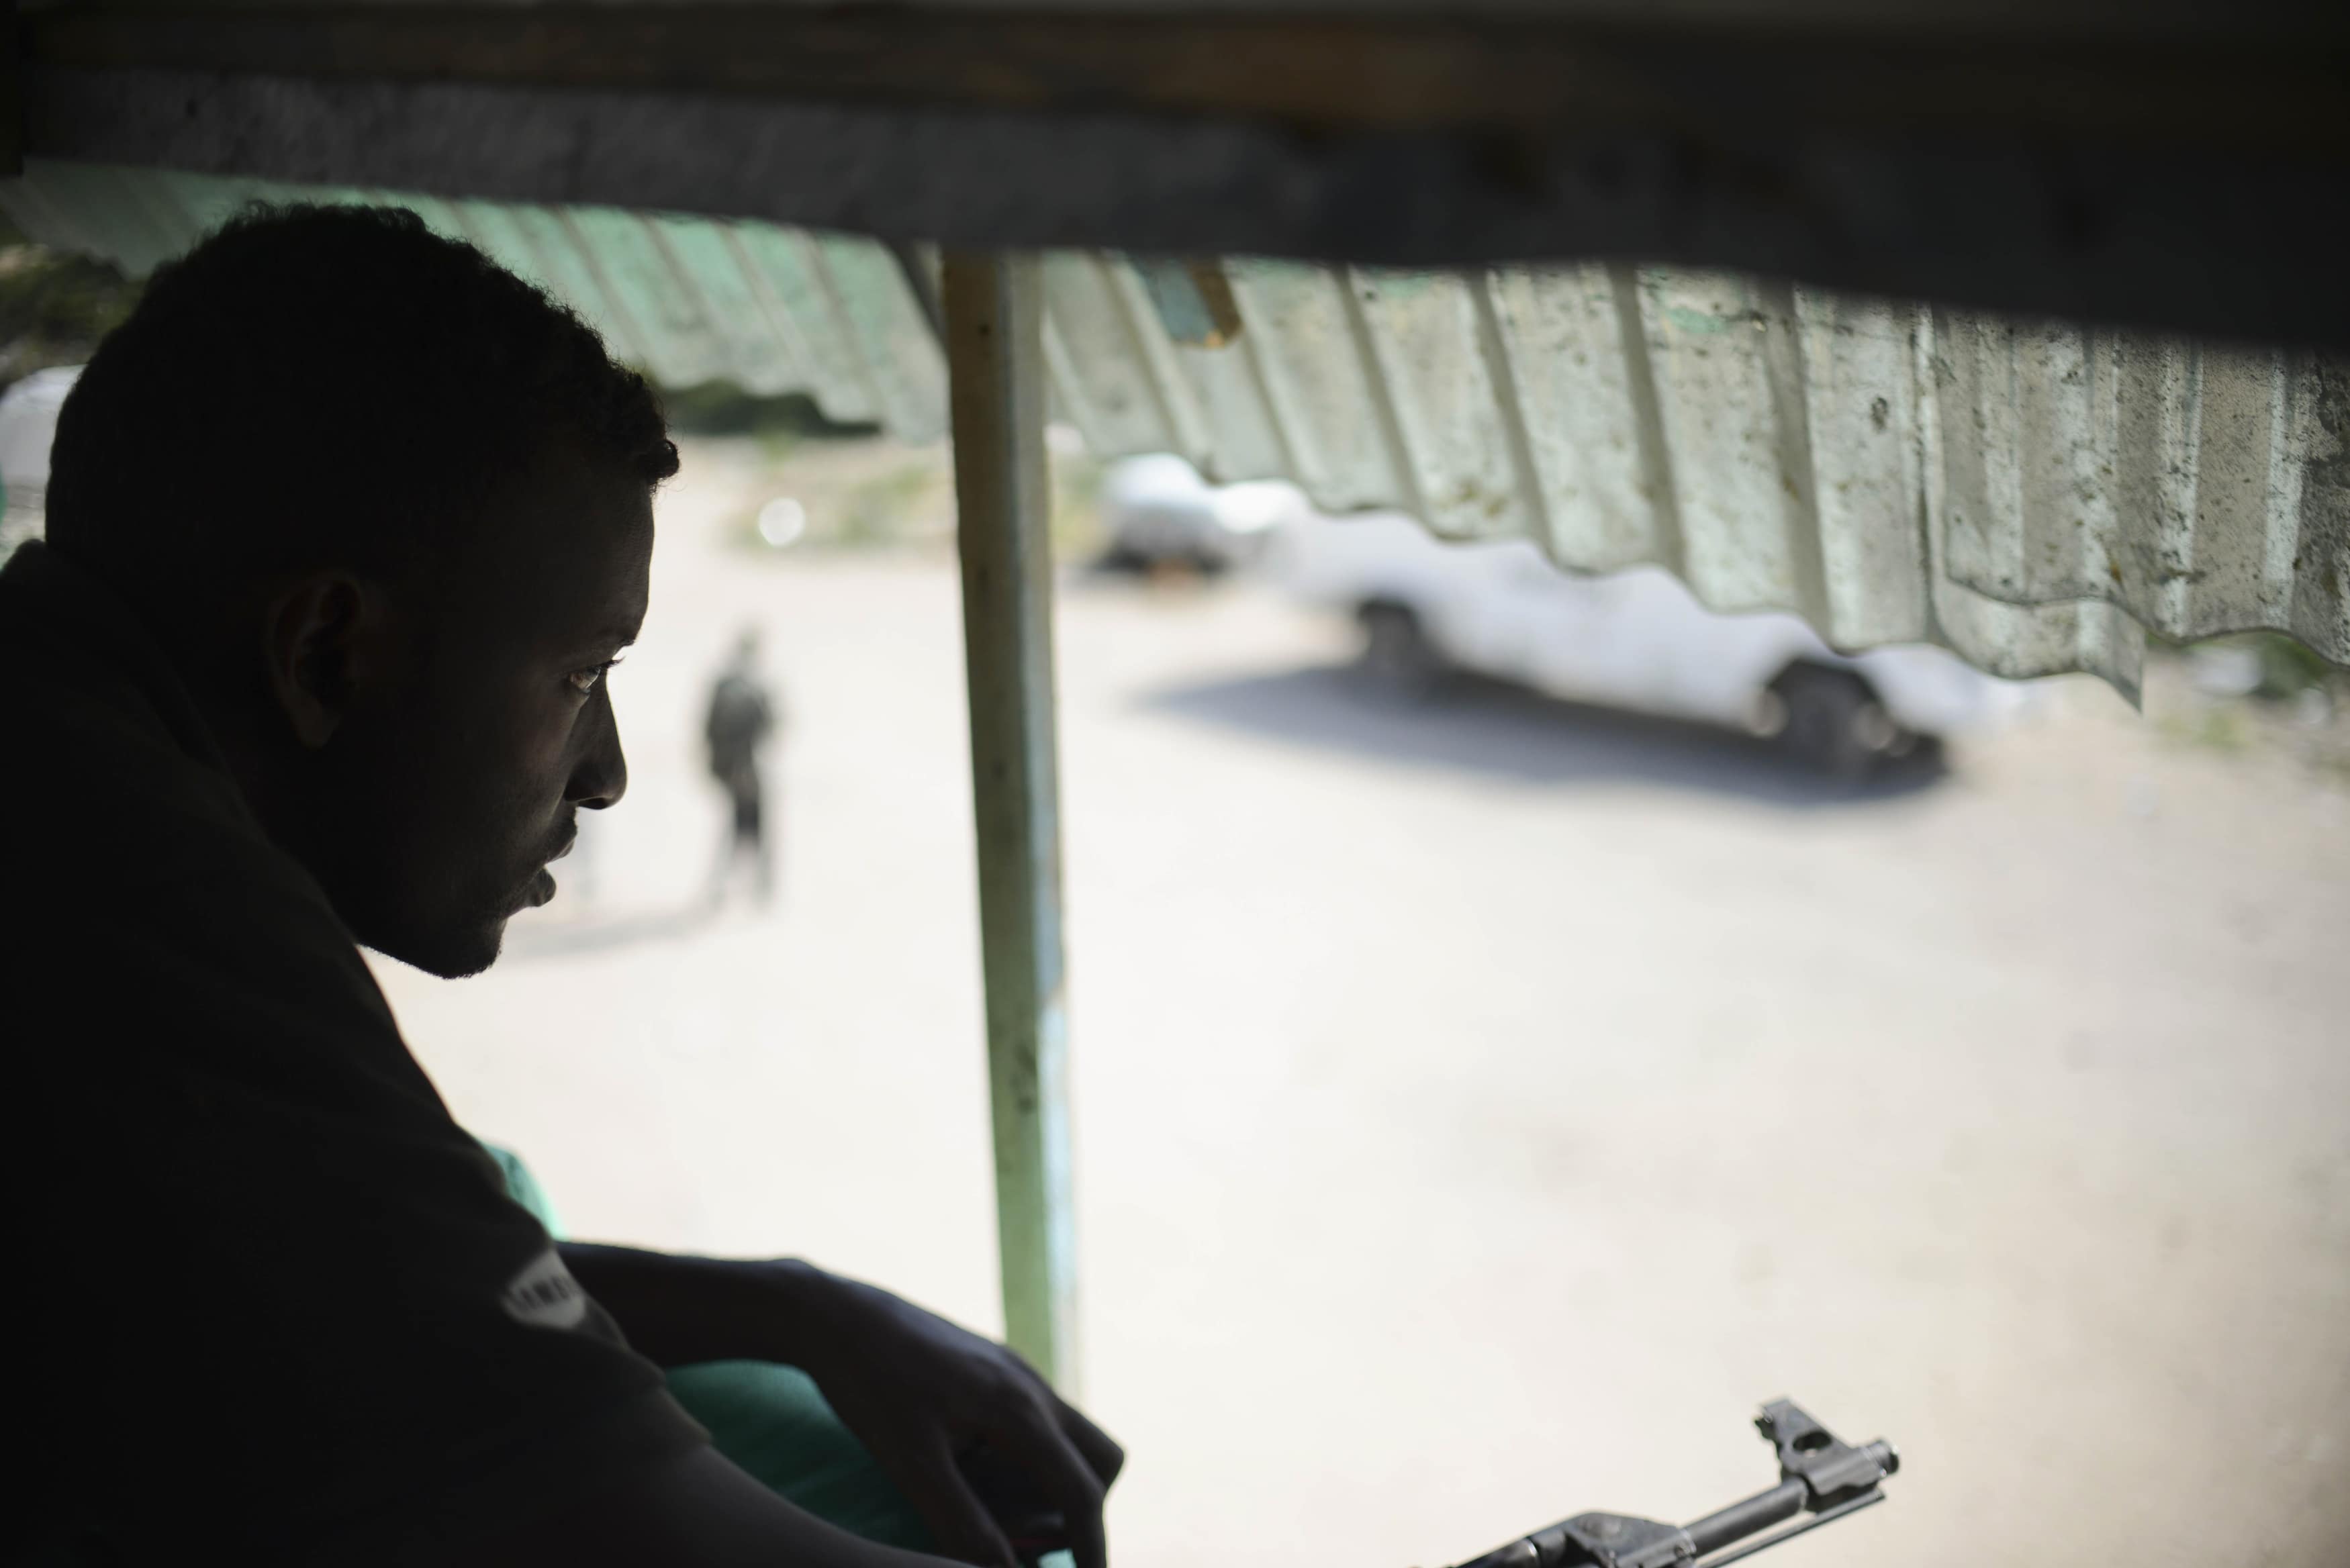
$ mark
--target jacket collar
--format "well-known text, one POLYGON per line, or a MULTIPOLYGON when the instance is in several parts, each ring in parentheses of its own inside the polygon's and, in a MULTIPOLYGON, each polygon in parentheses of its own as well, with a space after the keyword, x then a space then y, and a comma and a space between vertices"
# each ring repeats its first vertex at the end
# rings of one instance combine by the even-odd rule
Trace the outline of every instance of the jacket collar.
POLYGON ((44 540, 23 543, 0 568, 0 639, 13 645, 12 658, 42 657, 79 667, 129 686, 159 719, 176 744, 192 757, 224 773, 231 771, 214 736, 171 657, 132 607, 92 572, 74 563, 44 540))

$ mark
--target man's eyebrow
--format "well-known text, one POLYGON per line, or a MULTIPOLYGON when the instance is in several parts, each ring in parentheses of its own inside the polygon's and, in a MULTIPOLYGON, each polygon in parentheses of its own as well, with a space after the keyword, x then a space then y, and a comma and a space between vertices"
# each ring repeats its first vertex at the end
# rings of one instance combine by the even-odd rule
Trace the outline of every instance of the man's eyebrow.
POLYGON ((624 625, 616 623, 590 630, 567 642, 568 656, 578 657, 610 649, 615 654, 632 647, 638 634, 624 625))

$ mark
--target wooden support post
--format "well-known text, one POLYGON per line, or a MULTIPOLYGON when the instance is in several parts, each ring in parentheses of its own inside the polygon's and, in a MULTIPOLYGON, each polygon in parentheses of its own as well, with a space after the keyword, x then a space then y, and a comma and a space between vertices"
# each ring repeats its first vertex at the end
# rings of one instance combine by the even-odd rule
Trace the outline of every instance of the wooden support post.
POLYGON ((1045 446, 1041 277, 1033 255, 951 252, 944 260, 942 286, 957 492, 1002 1281, 1008 1343, 1066 1392, 1074 1392, 1076 1288, 1063 977, 1062 902, 1052 618, 1049 474, 1045 446))

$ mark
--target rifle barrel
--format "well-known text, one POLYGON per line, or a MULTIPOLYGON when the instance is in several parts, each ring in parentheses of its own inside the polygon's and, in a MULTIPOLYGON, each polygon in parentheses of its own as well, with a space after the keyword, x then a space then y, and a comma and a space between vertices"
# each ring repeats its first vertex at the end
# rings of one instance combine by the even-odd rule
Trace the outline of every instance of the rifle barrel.
POLYGON ((1691 1522, 1685 1527, 1699 1557, 1792 1518, 1802 1511, 1806 1498, 1806 1483, 1796 1478, 1691 1522))

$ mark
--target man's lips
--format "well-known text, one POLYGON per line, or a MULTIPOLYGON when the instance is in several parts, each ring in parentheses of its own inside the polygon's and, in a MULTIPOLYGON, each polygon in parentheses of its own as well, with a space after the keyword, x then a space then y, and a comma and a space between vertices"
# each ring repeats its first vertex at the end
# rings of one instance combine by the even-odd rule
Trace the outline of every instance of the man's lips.
POLYGON ((558 848, 546 857, 546 861, 529 878, 524 893, 524 907, 534 908, 542 907, 552 899, 556 890, 556 885, 547 867, 569 854, 577 845, 577 835, 576 827, 558 848))

